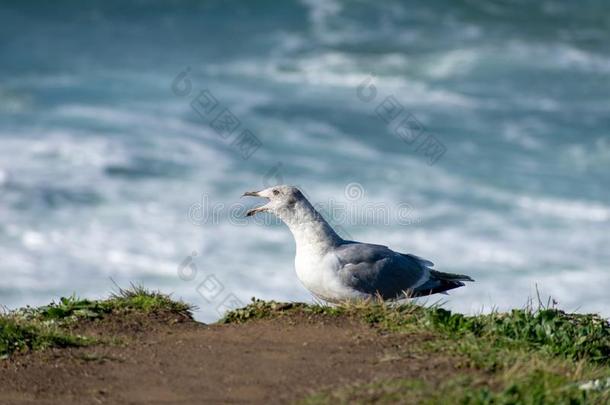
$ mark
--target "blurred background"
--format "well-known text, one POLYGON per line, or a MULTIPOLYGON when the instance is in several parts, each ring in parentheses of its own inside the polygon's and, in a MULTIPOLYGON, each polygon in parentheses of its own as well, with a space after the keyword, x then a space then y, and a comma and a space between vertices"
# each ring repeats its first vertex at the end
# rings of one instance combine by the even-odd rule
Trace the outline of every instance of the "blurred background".
POLYGON ((550 294, 564 310, 610 314, 610 44, 610 4, 603 1, 564 2, 436 1, 139 1, 4 1, 0 6, 0 302, 9 308, 45 304, 63 295, 103 297, 117 287, 137 283, 167 292, 201 307, 196 318, 213 322, 225 308, 257 298, 312 301, 294 273, 294 243, 287 228, 271 220, 240 220, 241 212, 256 202, 239 198, 242 193, 282 182, 300 186, 315 203, 382 204, 394 220, 329 218, 344 236, 414 253, 434 261, 438 270, 469 274, 478 281, 443 298, 449 308, 469 313, 524 306, 538 288, 544 301, 550 294), (410 221, 397 221, 394 209, 410 206, 410 221), (423 144, 433 138, 438 152, 432 157, 423 144), (404 116, 410 117, 407 131, 395 127, 404 116))

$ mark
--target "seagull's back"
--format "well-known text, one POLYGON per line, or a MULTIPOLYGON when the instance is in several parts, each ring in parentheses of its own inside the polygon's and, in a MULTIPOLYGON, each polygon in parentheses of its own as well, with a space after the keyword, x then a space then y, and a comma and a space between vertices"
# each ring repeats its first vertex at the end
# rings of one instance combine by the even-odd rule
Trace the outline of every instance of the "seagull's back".
POLYGON ((337 246, 328 253, 336 259, 336 273, 342 285, 351 291, 351 296, 336 297, 335 300, 359 298, 363 295, 372 296, 380 296, 384 299, 398 299, 407 296, 414 297, 447 291, 464 285, 461 281, 472 281, 468 276, 438 272, 430 268, 433 263, 418 256, 396 252, 383 245, 372 244, 349 241, 345 241, 341 245, 337 246))
POLYGON ((430 276, 430 269, 420 263, 416 258, 395 252, 383 245, 369 244, 349 241, 333 250, 340 264, 338 274, 344 284, 359 292, 371 295, 379 295, 386 300, 399 297, 404 291, 413 290, 427 282, 430 276))

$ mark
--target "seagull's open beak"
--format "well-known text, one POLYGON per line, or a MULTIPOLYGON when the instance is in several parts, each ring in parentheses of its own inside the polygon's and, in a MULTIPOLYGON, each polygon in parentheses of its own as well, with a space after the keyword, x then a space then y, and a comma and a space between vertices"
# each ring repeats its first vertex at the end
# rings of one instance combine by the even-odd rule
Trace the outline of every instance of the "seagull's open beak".
MULTIPOLYGON (((257 213, 262 212, 268 211, 268 207, 265 205, 257 207, 256 207, 247 211, 246 214, 247 217, 254 215, 257 213)), ((246 192, 241 196, 250 196, 266 198, 268 198, 260 195, 260 192, 246 192)))

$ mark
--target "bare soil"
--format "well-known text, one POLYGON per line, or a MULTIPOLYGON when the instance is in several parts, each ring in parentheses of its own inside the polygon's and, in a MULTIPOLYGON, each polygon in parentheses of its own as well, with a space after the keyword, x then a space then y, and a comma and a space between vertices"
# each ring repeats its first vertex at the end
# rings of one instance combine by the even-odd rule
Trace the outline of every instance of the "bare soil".
POLYGON ((102 338, 106 343, 82 348, 50 349, 40 352, 15 355, 6 360, 0 360, 0 404, 192 404, 215 403, 289 403, 326 388, 399 377, 424 379, 433 383, 469 370, 458 369, 460 359, 421 350, 422 343, 436 337, 425 334, 385 334, 357 320, 340 317, 293 315, 236 325, 205 325, 170 314, 151 316, 136 314, 126 317, 111 317, 78 325, 78 332, 102 338))

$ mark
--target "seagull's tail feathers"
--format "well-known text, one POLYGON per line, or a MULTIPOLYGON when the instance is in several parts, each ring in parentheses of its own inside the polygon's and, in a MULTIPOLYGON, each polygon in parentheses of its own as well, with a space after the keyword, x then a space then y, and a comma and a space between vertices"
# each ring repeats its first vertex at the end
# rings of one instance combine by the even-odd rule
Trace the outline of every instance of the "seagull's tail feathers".
POLYGON ((444 293, 449 290, 464 286, 463 281, 474 281, 472 278, 466 275, 447 273, 429 269, 431 278, 422 285, 411 291, 411 297, 417 297, 429 295, 437 293, 444 293))
POLYGON ((431 276, 431 278, 435 278, 440 280, 453 281, 465 281, 474 282, 474 281, 470 276, 466 275, 442 272, 434 270, 430 270, 431 276))

